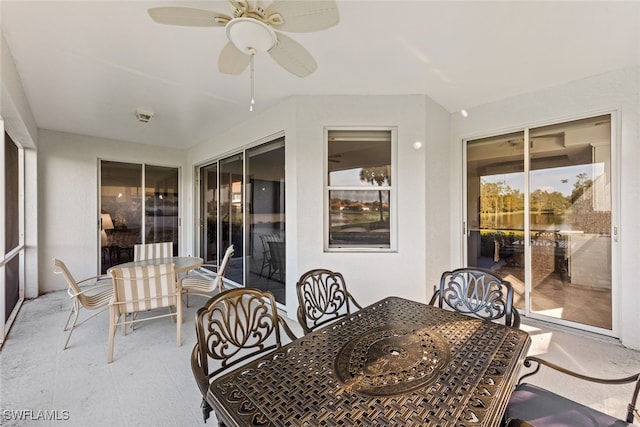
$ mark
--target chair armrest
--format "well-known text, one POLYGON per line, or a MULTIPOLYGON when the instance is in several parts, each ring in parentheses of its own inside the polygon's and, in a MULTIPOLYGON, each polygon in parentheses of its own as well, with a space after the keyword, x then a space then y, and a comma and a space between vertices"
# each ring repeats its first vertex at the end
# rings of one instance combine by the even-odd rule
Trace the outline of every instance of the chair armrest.
POLYGON ((521 322, 521 318, 519 313, 517 309, 514 307, 512 307, 512 326, 515 328, 519 328, 521 322))
POLYGON ((297 339, 296 335, 293 333, 285 319, 284 319, 280 316, 278 316, 278 322, 287 335, 292 341, 297 339))
POLYGON ((96 290, 103 289, 113 289, 113 284, 114 283, 110 282, 109 283, 105 283, 97 284, 93 286, 85 286, 80 292, 74 293, 71 292, 71 288, 68 289, 68 292, 71 298, 77 297, 77 296, 95 292, 96 290))
POLYGON ((435 306, 440 293, 439 289, 435 289, 431 299, 430 300, 428 304, 428 305, 435 306))
POLYGON ((204 264, 196 269, 189 271, 182 279, 190 277, 199 276, 206 278, 214 278, 219 275, 218 270, 219 266, 215 264, 204 264), (210 270, 211 268, 216 269, 215 271, 210 270))
POLYGON ((192 350, 191 357, 191 365, 194 376, 199 389, 200 390, 204 400, 208 392, 209 384, 209 379, 208 375, 204 372, 200 364, 199 351, 199 346, 197 342, 192 350))
POLYGON ((625 377, 619 378, 602 378, 584 375, 560 366, 541 358, 533 356, 527 356, 523 363, 525 367, 530 368, 535 363, 534 370, 523 375, 518 379, 518 384, 521 384, 522 380, 537 373, 542 365, 561 373, 583 380, 590 382, 609 385, 617 385, 635 383, 635 389, 631 400, 627 408, 628 409, 626 422, 632 423, 635 416, 640 416, 637 409, 637 399, 640 392, 640 373, 625 377))
POLYGON ((352 304, 360 310, 362 310, 362 306, 357 302, 353 296, 352 296, 349 292, 348 297, 352 304))
MULTIPOLYGON (((185 275, 179 278, 178 281, 181 287, 183 286, 185 281, 188 283, 192 283, 195 281, 199 283, 206 282, 215 281, 221 275, 215 271, 205 270, 201 270, 193 270, 189 272, 185 275)), ((224 277, 222 277, 222 278, 224 282, 224 277)))
POLYGON ((103 274, 101 275, 97 275, 90 277, 84 279, 76 282, 79 286, 83 283, 90 281, 96 281, 96 283, 98 283, 103 280, 111 280, 111 276, 108 274, 103 274))
POLYGON ((220 266, 216 264, 204 264, 200 266, 199 265, 198 270, 205 268, 215 268, 216 270, 220 268, 220 266))
POLYGON ((584 375, 560 366, 541 358, 533 356, 527 356, 524 361, 524 366, 529 368, 535 363, 536 365, 533 371, 521 376, 518 382, 519 385, 524 378, 531 376, 537 373, 542 365, 550 368, 562 373, 587 381, 603 384, 617 385, 637 382, 640 378, 640 372, 627 377, 622 378, 608 379, 584 375))

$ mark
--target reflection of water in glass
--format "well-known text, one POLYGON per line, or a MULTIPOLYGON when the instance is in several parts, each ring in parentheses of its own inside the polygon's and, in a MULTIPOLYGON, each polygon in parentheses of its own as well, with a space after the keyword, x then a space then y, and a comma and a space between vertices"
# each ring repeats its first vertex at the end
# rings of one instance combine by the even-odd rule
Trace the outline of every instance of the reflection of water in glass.
MULTIPOLYGON (((488 214, 481 215, 482 223, 480 228, 493 228, 507 230, 524 230, 524 216, 523 212, 510 213, 502 213, 498 215, 488 214)), ((568 218, 566 214, 543 213, 536 213, 530 214, 530 221, 531 229, 536 230, 549 229, 558 230, 572 230, 571 224, 568 222, 568 218)))
POLYGON ((332 225, 337 225, 346 224, 348 221, 346 217, 341 213, 332 213, 330 216, 330 221, 332 225))

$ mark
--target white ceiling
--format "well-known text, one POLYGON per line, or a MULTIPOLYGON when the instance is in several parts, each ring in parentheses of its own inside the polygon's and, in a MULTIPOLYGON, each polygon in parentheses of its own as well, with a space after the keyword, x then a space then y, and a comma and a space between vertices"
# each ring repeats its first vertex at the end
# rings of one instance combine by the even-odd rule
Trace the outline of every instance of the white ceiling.
POLYGON ((308 49, 318 62, 318 71, 303 79, 287 73, 266 54, 255 58, 256 111, 249 113, 250 84, 249 69, 237 76, 219 74, 216 59, 227 39, 223 28, 190 28, 156 24, 148 17, 147 8, 162 5, 193 6, 231 14, 231 6, 225 1, 19 1, 1 0, 0 5, 1 28, 13 56, 38 127, 48 129, 170 147, 191 147, 294 94, 425 94, 452 112, 640 63, 640 2, 580 2, 390 1, 338 0, 340 19, 338 26, 316 33, 286 33, 308 49), (156 113, 150 123, 142 124, 134 118, 137 107, 156 113))

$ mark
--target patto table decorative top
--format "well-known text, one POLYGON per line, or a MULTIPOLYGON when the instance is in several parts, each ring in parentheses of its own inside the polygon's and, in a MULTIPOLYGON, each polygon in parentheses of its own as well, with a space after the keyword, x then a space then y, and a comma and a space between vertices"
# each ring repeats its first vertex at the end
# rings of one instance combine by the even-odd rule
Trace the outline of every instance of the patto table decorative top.
POLYGON ((451 357, 450 347, 440 335, 418 325, 411 327, 392 325, 387 327, 370 331, 348 342, 339 352, 335 364, 335 373, 346 389, 374 396, 401 394, 433 383, 450 361, 451 357))
POLYGON ((388 297, 328 326, 310 333, 280 349, 218 378, 211 383, 207 399, 226 426, 337 426, 388 425, 481 426, 492 427, 499 424, 530 342, 528 334, 524 331, 400 298, 388 297))

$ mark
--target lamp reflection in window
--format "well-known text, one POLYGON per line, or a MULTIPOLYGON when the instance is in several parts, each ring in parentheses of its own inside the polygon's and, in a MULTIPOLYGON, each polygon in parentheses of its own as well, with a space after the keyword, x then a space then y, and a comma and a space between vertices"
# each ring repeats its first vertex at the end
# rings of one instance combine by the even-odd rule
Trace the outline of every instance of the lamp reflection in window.
POLYGON ((107 246, 108 241, 108 237, 106 231, 106 230, 110 230, 114 229, 113 221, 109 213, 105 213, 101 214, 101 246, 107 246))

